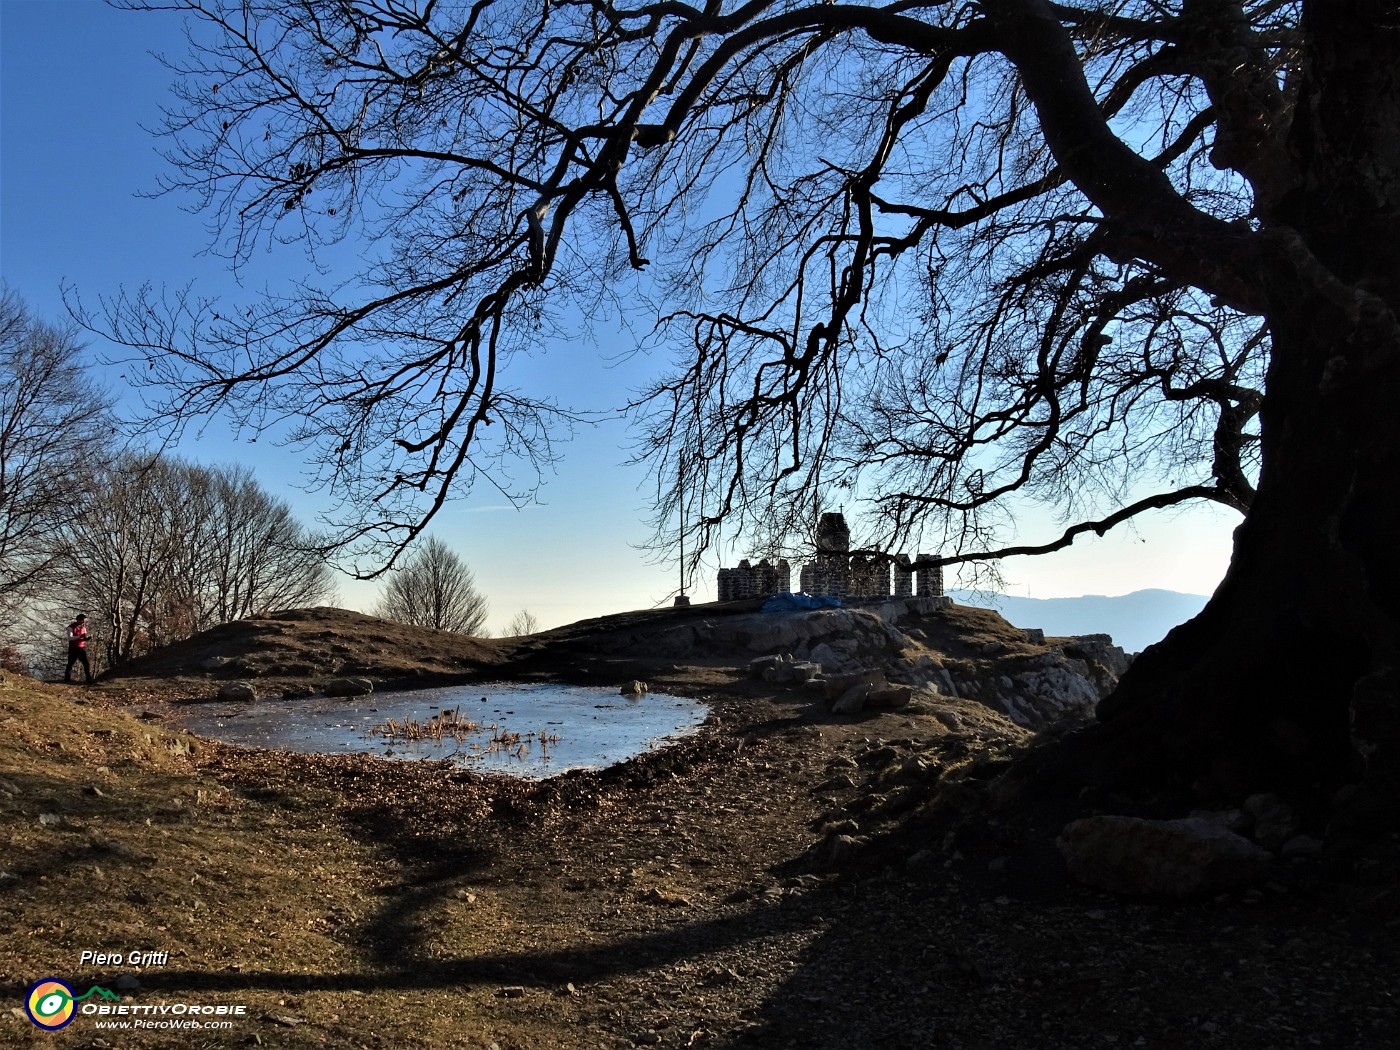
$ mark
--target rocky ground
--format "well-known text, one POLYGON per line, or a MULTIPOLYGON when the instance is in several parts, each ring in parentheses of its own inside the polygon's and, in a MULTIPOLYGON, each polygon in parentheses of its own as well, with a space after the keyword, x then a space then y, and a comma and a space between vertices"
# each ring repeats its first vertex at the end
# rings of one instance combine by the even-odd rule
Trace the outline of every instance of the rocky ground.
MULTIPOLYGON (((849 613, 809 631, 809 616, 776 627, 753 607, 630 614, 500 643, 427 635, 353 614, 319 609, 225 628, 166 651, 125 677, 88 689, 9 680, 0 691, 0 815, 8 845, 0 863, 0 1045, 589 1048, 634 1047, 1388 1047, 1396 1044, 1399 910, 1391 865, 1332 872, 1314 851, 1273 843, 1264 867, 1236 887, 1172 900, 1109 894, 1070 879, 1044 813, 1029 823, 998 804, 998 778, 1018 754, 1075 717, 1087 689, 1105 688, 1116 656, 1096 641, 1038 640, 977 609, 908 609, 892 617, 849 613), (530 782, 480 776, 441 765, 237 750, 173 730, 169 711, 244 681, 259 695, 297 695, 334 677, 371 677, 379 689, 463 678, 561 678, 611 685, 633 680, 710 701, 715 713, 703 733, 613 769, 530 782), (29 985, 45 976, 113 989, 127 1006, 244 1006, 228 1029, 105 1029, 88 1013, 57 1034, 39 1032, 21 1010, 29 985), (83 963, 82 951, 169 953, 163 966, 83 963), (857 712, 830 711, 877 664, 884 681, 866 684, 857 712)), ((1289 841, 1321 834, 1298 817, 1289 841)))

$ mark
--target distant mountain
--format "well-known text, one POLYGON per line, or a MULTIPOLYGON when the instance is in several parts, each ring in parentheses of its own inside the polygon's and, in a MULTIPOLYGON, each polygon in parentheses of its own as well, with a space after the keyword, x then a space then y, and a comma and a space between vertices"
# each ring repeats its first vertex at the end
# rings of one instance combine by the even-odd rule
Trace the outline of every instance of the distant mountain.
POLYGON ((1207 603, 1208 597, 1149 588, 1120 596, 1089 595, 1069 598, 1038 599, 980 591, 953 590, 947 593, 959 604, 995 609, 1013 625, 1024 628, 1041 628, 1048 635, 1110 634, 1118 645, 1130 652, 1138 652, 1162 638, 1170 629, 1195 615, 1207 603))

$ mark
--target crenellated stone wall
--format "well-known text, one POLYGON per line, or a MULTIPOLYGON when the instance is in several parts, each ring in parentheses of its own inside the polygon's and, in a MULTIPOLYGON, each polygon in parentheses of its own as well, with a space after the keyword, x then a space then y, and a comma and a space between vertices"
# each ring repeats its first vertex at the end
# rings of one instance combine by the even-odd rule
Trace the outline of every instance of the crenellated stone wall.
MULTIPOLYGON (((824 513, 819 519, 814 537, 815 559, 801 567, 798 588, 808 595, 832 597, 844 600, 864 601, 892 597, 943 597, 943 566, 934 564, 931 556, 921 553, 915 561, 903 554, 893 556, 876 552, 850 550, 850 531, 841 513, 824 513)), ((720 568, 717 577, 717 599, 722 602, 787 593, 792 589, 791 570, 787 560, 780 560, 775 567, 766 558, 755 565, 745 558, 734 568, 720 568)))
POLYGON ((786 559, 781 559, 774 565, 764 558, 755 565, 745 558, 734 568, 720 568, 717 577, 717 597, 719 601, 731 601, 789 592, 791 588, 791 568, 786 559))

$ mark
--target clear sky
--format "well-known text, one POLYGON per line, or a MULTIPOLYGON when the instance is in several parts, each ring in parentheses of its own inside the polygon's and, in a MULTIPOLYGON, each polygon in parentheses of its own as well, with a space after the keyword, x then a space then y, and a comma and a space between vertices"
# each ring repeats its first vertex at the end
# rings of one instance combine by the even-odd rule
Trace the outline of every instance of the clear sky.
MULTIPOLYGON (((204 253, 209 241, 203 218, 183 210, 180 198, 146 198, 165 166, 149 128, 158 125, 172 79, 150 52, 184 53, 178 17, 112 11, 97 0, 0 0, 0 275, 42 318, 62 320, 61 284, 71 285, 87 301, 147 282, 179 288, 192 279, 203 294, 244 295, 220 259, 204 253)), ((543 505, 517 511, 483 489, 440 515, 432 529, 465 556, 492 605, 491 626, 498 630, 523 606, 545 626, 663 602, 676 588, 676 568, 650 563, 638 548, 647 539, 647 475, 626 465, 627 430, 619 420, 583 431, 563 449, 563 463, 543 491, 543 505)), ((1149 586, 1208 595, 1225 572, 1236 515, 1207 507, 1158 514, 1052 556, 1009 560, 1002 567, 1011 592, 1041 597, 1126 593, 1149 586)), ((604 357, 630 348, 620 332, 615 346, 577 346, 548 360, 555 380, 567 386, 573 407, 603 411, 617 406, 645 377, 645 360, 609 366, 604 357)), ((179 447, 182 454, 205 463, 244 461, 267 489, 288 500, 309 524, 321 504, 298 489, 301 467, 286 449, 232 440, 227 430, 214 424, 179 447)), ((244 283, 258 289, 295 271, 296 255, 256 260, 244 283)), ((366 609, 373 604, 378 585, 347 583, 342 588, 343 605, 366 609)), ((1044 541, 1060 532, 1053 522, 1027 519, 1020 540, 1044 541)), ((90 368, 101 369, 102 341, 90 340, 90 368)), ((707 579, 696 598, 713 598, 713 579, 707 579)), ((725 552, 723 564, 734 565, 745 552, 725 552)), ((120 391, 119 369, 112 369, 109 381, 120 391)))

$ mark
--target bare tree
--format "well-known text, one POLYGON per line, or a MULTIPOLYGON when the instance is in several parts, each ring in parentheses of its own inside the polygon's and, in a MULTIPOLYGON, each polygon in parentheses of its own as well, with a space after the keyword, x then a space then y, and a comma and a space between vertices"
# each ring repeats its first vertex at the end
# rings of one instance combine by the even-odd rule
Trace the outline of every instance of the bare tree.
POLYGON ((167 585, 181 530, 173 519, 183 511, 184 506, 173 464, 159 457, 144 457, 127 454, 105 473, 88 481, 93 493, 82 512, 63 523, 62 534, 69 605, 88 610, 93 635, 90 647, 96 657, 94 670, 116 667, 151 649, 151 628, 162 641, 169 632, 163 626, 176 617, 175 599, 167 585))
POLYGON ((86 352, 73 331, 37 321, 17 294, 7 288, 0 291, 0 636, 12 628, 23 607, 43 587, 52 583, 59 549, 56 539, 61 522, 81 511, 88 497, 90 477, 101 471, 112 435, 111 399, 86 377, 86 352))
POLYGON ((208 624, 228 622, 269 611, 323 604, 334 600, 336 592, 331 572, 320 551, 321 546, 295 518, 288 504, 263 490, 247 467, 219 467, 210 471, 214 509, 202 578, 204 619, 208 624))
POLYGON ((1227 796, 1260 785, 1337 783, 1355 760, 1374 773, 1400 768, 1399 502, 1400 282, 1399 14, 1395 0, 907 0, 877 4, 805 0, 617 5, 608 0, 161 2, 191 16, 198 53, 181 71, 172 160, 227 236, 224 247, 241 263, 265 240, 320 245, 364 233, 376 247, 362 281, 326 292, 307 286, 235 311, 185 295, 163 305, 142 293, 109 304, 113 334, 150 355, 153 377, 170 385, 169 413, 303 414, 360 539, 415 536, 452 485, 497 466, 480 453, 538 455, 549 407, 504 387, 510 358, 571 309, 598 316, 649 294, 665 304, 656 343, 681 353, 641 404, 663 520, 678 521, 697 560, 722 522, 784 542, 806 521, 813 497, 837 489, 863 497, 872 534, 892 545, 933 530, 950 560, 1050 550, 1153 509, 1208 498, 1242 512, 1230 573, 1205 612, 1135 664, 1073 766, 1091 780, 1189 784, 1227 796), (1052 500, 1067 517, 1062 535, 1008 546, 1001 538, 1008 496, 1052 500), (653 259, 656 278, 628 284, 653 259))
POLYGON ((483 626, 488 614, 488 601, 476 588, 473 575, 464 561, 440 539, 430 536, 386 580, 375 615, 398 622, 470 635, 484 636, 483 626))
POLYGON ((202 467, 169 457, 128 454, 92 481, 95 491, 83 512, 67 520, 61 529, 70 604, 88 610, 102 667, 111 667, 212 626, 268 611, 324 603, 336 595, 332 574, 319 550, 295 519, 286 504, 267 495, 244 467, 202 467))
POLYGON ((521 609, 506 626, 504 636, 509 637, 519 637, 535 634, 539 629, 539 623, 536 617, 526 609, 521 609))

